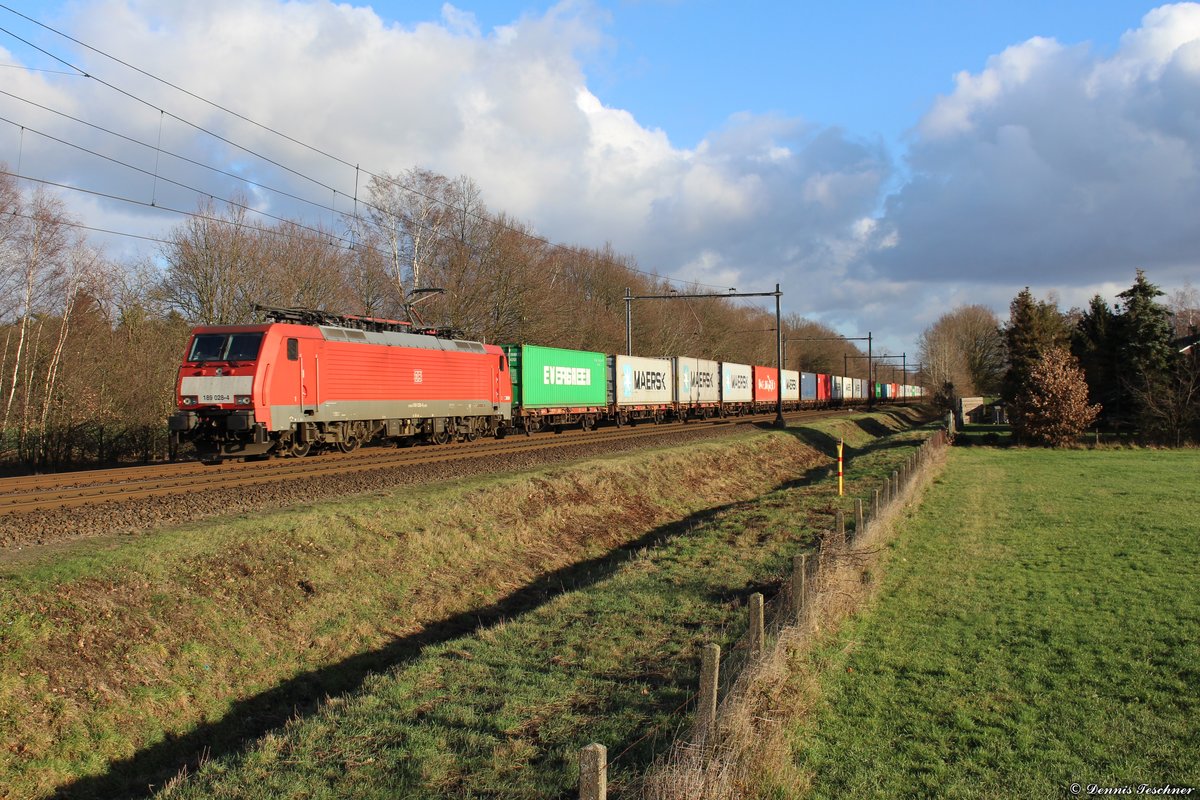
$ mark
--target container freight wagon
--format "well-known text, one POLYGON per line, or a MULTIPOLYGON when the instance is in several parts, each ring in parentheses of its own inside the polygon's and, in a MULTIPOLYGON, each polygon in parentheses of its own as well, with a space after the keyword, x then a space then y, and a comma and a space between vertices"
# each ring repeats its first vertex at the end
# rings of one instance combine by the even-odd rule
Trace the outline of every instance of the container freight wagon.
POLYGON ((840 402, 844 399, 843 384, 843 376, 831 376, 831 399, 836 402, 840 402))
POLYGON ((722 381, 721 379, 722 405, 724 414, 740 414, 751 409, 753 401, 753 387, 752 368, 748 365, 726 362, 722 362, 721 367, 722 381))
POLYGON ((853 379, 854 387, 854 398, 857 400, 865 399, 865 385, 866 381, 863 379, 857 378, 853 379))
POLYGON ((683 418, 690 417, 708 417, 719 415, 721 398, 720 393, 721 374, 719 362, 687 357, 674 357, 672 361, 674 376, 674 400, 677 415, 683 418))
POLYGON ((784 369, 781 372, 781 389, 783 393, 783 404, 786 409, 794 409, 799 407, 800 399, 800 385, 801 377, 798 371, 784 369))
POLYGON ((639 419, 652 419, 657 423, 674 413, 673 401, 675 389, 671 359, 617 355, 608 357, 610 369, 609 402, 614 407, 618 424, 639 419))
POLYGON ((801 401, 807 405, 812 405, 816 403, 817 399, 817 390, 818 382, 816 373, 801 372, 800 376, 801 380, 801 401))
POLYGON ((820 403, 827 404, 831 401, 831 389, 832 383, 830 375, 817 373, 817 399, 820 403))
POLYGON ((778 369, 773 367, 754 366, 752 370, 754 381, 754 403, 756 410, 761 412, 776 409, 780 398, 779 387, 778 369))
POLYGON ((512 378, 513 426, 530 433, 545 428, 579 424, 587 430, 607 414, 606 356, 602 353, 529 345, 506 345, 502 347, 507 357, 512 378))

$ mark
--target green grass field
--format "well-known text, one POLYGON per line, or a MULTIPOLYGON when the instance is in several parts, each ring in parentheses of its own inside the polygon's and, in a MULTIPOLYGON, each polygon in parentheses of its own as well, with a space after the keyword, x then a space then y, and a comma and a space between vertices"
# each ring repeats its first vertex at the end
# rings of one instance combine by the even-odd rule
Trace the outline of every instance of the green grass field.
POLYGON ((844 626, 835 640, 808 654, 806 668, 822 673, 820 709, 791 732, 796 760, 815 797, 1065 797, 1072 782, 1082 786, 1200 785, 1200 451, 973 449, 953 450, 947 467, 891 546, 878 605, 844 626))
POLYGON ((217 519, 139 536, 88 540, 0 564, 0 798, 124 796, 164 782, 205 752, 213 761, 184 795, 260 797, 268 780, 276 797, 543 796, 572 788, 576 748, 597 737, 617 751, 639 742, 623 759, 626 776, 665 746, 686 714, 672 714, 695 683, 698 643, 735 640, 745 622, 745 597, 782 576, 789 555, 832 519, 830 455, 835 437, 845 435, 850 455, 850 486, 873 484, 907 454, 918 434, 893 435, 907 423, 884 413, 659 450, 624 454, 522 473, 417 487, 268 513, 217 519))
MULTIPOLYGON (((244 754, 215 761, 163 797, 179 800, 195 798, 424 798, 467 797, 545 798, 574 796, 579 748, 595 740, 610 747, 610 787, 615 797, 636 791, 638 774, 692 722, 689 698, 697 689, 700 646, 713 641, 726 648, 746 630, 746 600, 753 591, 770 591, 786 578, 792 556, 830 525, 838 500, 826 466, 821 480, 788 482, 750 501, 732 504, 665 528, 652 539, 598 569, 595 576, 514 619, 425 649, 416 659, 368 679, 360 691, 325 706, 319 713, 255 742, 244 754)), ((924 435, 915 431, 877 440, 853 424, 849 432, 861 447, 852 461, 851 488, 867 486, 912 452, 924 435)), ((794 436, 833 441, 827 432, 809 429, 794 436)), ((865 426, 878 434, 877 422, 865 426)))

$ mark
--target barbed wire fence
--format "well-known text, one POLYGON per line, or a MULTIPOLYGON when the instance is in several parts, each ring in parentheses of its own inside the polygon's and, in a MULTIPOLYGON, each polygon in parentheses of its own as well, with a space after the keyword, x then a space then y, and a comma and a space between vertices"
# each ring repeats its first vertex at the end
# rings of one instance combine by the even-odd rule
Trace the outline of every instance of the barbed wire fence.
MULTIPOLYGON (((704 785, 733 779, 720 773, 730 768, 731 759, 720 758, 725 746, 721 736, 721 722, 754 682, 756 669, 779 642, 784 630, 798 630, 803 635, 815 630, 848 568, 858 567, 875 552, 871 540, 908 497, 916 479, 931 460, 951 443, 951 432, 939 428, 864 498, 856 498, 852 518, 837 510, 832 527, 819 533, 815 543, 793 557, 791 572, 769 599, 757 591, 749 597, 747 628, 722 656, 720 645, 710 644, 703 647, 699 685, 674 711, 609 760, 605 745, 593 742, 580 750, 579 800, 606 800, 608 793, 608 771, 644 741, 664 735, 669 724, 674 728, 674 746, 670 760, 684 764, 678 771, 669 769, 670 797, 700 796, 704 785)), ((645 796, 654 798, 658 794, 652 789, 645 796)), ((624 794, 633 787, 621 785, 624 794)))

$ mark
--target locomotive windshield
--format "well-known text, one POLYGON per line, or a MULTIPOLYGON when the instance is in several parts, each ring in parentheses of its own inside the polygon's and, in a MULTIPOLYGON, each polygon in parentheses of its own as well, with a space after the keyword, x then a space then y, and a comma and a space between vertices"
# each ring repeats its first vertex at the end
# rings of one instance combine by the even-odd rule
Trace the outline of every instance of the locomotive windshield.
POLYGON ((217 361, 252 361, 257 359, 263 336, 261 331, 251 333, 217 334, 198 334, 194 337, 188 360, 192 362, 217 361))

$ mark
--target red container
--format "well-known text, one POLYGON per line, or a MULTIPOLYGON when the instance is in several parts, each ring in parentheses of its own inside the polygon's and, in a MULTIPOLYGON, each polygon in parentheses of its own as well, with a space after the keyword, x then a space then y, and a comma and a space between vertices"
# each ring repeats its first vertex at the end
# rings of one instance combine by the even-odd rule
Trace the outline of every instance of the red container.
POLYGON ((827 401, 831 399, 831 375, 817 373, 817 397, 818 401, 827 401))
POLYGON ((777 404, 779 393, 778 368, 759 366, 753 366, 753 374, 754 390, 753 397, 755 404, 777 404))

